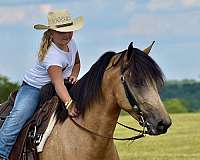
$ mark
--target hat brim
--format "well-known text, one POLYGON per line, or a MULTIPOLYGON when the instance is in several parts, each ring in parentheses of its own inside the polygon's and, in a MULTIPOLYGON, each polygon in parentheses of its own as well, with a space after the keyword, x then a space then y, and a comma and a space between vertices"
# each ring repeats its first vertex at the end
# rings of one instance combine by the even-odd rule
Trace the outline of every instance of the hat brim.
POLYGON ((63 27, 59 27, 59 28, 54 26, 50 26, 41 24, 38 24, 34 25, 34 28, 37 30, 45 30, 50 29, 60 32, 69 32, 78 30, 82 28, 84 24, 84 18, 85 17, 82 16, 78 17, 73 20, 73 24, 69 26, 63 27))

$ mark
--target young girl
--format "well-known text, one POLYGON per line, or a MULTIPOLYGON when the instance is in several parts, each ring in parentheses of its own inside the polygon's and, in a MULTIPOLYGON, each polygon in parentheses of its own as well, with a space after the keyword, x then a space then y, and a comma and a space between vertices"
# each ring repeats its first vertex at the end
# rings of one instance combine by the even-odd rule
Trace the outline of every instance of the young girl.
MULTIPOLYGON (((48 25, 37 24, 33 27, 38 30, 45 30, 38 55, 38 61, 36 65, 24 75, 23 82, 17 94, 14 106, 11 112, 0 129, 0 159, 7 160, 10 152, 13 146, 20 131, 27 120, 32 116, 36 109, 38 105, 40 98, 40 88, 49 82, 53 83, 57 94, 64 103, 67 108, 71 105, 72 100, 64 84, 64 79, 67 78, 73 83, 75 83, 80 70, 80 62, 78 50, 75 41, 72 39, 73 35, 73 31, 78 30, 83 26, 83 21, 84 21, 82 16, 76 18, 72 20, 67 10, 62 10, 58 11, 48 12, 48 25)), ((75 116, 76 112, 72 108, 69 112, 70 115, 75 116)))

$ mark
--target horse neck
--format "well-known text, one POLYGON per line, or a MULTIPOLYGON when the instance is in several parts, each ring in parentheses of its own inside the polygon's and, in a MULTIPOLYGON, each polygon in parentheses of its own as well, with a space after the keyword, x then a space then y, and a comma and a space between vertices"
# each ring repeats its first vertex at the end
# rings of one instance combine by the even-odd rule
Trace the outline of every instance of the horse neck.
POLYGON ((87 128, 89 128, 93 131, 102 135, 112 137, 114 132, 117 121, 119 116, 120 110, 120 108, 113 102, 115 101, 111 101, 111 99, 105 99, 98 103, 96 102, 92 104, 91 104, 90 108, 87 110, 84 116, 84 118, 79 118, 78 121, 81 125, 87 128))

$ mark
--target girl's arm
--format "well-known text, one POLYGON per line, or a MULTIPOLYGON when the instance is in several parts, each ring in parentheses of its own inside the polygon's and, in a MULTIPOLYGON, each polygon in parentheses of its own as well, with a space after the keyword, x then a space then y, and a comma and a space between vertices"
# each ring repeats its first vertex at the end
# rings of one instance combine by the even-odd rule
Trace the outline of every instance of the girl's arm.
POLYGON ((62 73, 62 68, 58 66, 52 65, 54 66, 50 66, 48 69, 48 73, 55 88, 55 90, 60 99, 65 103, 70 101, 71 99, 71 98, 69 94, 67 89, 64 84, 64 79, 62 73))
MULTIPOLYGON (((53 84, 54 84, 55 90, 60 99, 64 102, 65 105, 68 101, 68 103, 72 100, 66 87, 64 84, 64 79, 62 73, 62 68, 58 66, 50 66, 48 69, 48 73, 50 77, 53 84)), ((78 115, 78 113, 75 107, 68 109, 68 112, 70 116, 75 117, 79 116, 78 115)))
POLYGON ((75 61, 75 63, 73 67, 72 72, 69 78, 69 81, 73 83, 72 84, 76 83, 78 75, 79 75, 80 69, 80 62, 79 53, 77 50, 75 61))

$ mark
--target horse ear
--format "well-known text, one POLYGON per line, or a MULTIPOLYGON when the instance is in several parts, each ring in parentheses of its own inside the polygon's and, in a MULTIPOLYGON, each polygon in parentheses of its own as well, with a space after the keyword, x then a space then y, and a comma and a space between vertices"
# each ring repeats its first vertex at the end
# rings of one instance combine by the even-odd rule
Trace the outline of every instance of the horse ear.
POLYGON ((128 47, 128 49, 127 53, 128 51, 127 56, 128 61, 133 53, 133 42, 131 42, 128 47))
POLYGON ((149 54, 151 50, 153 45, 154 45, 155 41, 153 41, 151 45, 143 50, 144 53, 149 54))

